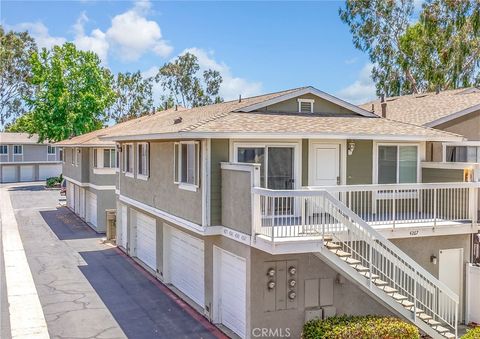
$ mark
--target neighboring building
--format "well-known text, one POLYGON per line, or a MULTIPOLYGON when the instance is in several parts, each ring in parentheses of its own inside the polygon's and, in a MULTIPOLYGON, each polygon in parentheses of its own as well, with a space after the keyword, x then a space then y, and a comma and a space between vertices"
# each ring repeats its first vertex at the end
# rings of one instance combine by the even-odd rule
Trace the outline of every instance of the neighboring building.
POLYGON ((458 144, 449 142, 442 143, 432 142, 427 145, 427 157, 430 161, 441 162, 480 163, 480 88, 468 88, 412 95, 385 98, 383 102, 379 99, 359 106, 386 118, 459 134, 465 137, 469 141, 458 144))
POLYGON ((285 91, 181 111, 172 111, 147 117, 132 126, 118 127, 99 139, 118 143, 120 169, 117 184, 117 244, 214 323, 233 334, 246 339, 255 336, 264 329, 299 337, 305 319, 341 314, 394 314, 410 321, 434 338, 453 337, 465 314, 464 266, 470 259, 472 234, 477 232, 477 183, 463 182, 463 168, 449 172, 455 183, 435 183, 445 176, 445 169, 426 168, 428 142, 462 143, 463 136, 386 119, 311 87, 304 87, 285 91))
POLYGON ((62 171, 61 160, 62 154, 60 150, 51 143, 47 142, 42 143, 38 143, 38 136, 25 133, 16 133, 0 132, 0 183, 6 183, 24 181, 38 181, 45 180, 50 177, 55 177, 60 175, 62 171))

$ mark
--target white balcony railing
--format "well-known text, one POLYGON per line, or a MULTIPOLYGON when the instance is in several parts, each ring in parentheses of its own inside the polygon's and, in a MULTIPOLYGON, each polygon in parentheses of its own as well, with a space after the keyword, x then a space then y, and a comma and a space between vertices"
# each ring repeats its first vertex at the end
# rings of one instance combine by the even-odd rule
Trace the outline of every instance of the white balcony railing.
POLYGON ((376 228, 393 228, 401 226, 411 227, 422 226, 435 227, 439 225, 476 225, 478 210, 478 190, 480 183, 428 183, 426 184, 368 185, 352 185, 325 187, 309 187, 298 190, 268 190, 269 195, 262 194, 257 190, 254 196, 256 207, 254 213, 254 232, 273 238, 311 236, 318 232, 317 227, 326 215, 318 207, 318 200, 326 190, 352 211, 367 223, 376 228))

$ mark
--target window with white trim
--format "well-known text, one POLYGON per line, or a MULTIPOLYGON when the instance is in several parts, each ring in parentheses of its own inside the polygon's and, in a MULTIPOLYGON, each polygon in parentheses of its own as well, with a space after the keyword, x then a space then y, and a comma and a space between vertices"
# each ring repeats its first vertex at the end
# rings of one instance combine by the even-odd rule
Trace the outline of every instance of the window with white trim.
POLYGON ((131 144, 127 144, 125 145, 124 146, 124 152, 123 167, 123 171, 127 173, 133 174, 133 145, 131 144))
POLYGON ((116 153, 115 149, 103 149, 103 168, 115 168, 116 164, 116 153))
POLYGON ((480 162, 480 146, 471 146, 451 145, 447 145, 445 149, 445 162, 464 162, 475 163, 480 162))
POLYGON ((50 155, 55 155, 56 153, 56 147, 49 145, 48 145, 47 149, 47 153, 50 155))
POLYGON ((313 113, 313 108, 314 100, 312 99, 298 99, 298 112, 303 113, 313 113))
POLYGON ((5 155, 8 154, 8 146, 6 145, 0 145, 0 153, 1 155, 5 155))
POLYGON ((63 148, 60 148, 59 151, 59 160, 63 162, 64 163, 65 163, 64 152, 63 148))
POLYGON ((198 186, 199 180, 199 142, 178 142, 180 143, 175 143, 174 150, 175 155, 174 164, 175 183, 182 185, 198 186))
POLYGON ((414 145, 379 145, 378 148, 377 178, 379 184, 411 183, 416 183, 418 178, 418 146, 414 145))
POLYGON ((93 166, 94 168, 98 168, 98 151, 97 149, 93 149, 93 166))
POLYGON ((138 143, 137 148, 137 171, 138 175, 147 176, 149 175, 149 144, 147 143, 138 143))
POLYGON ((23 153, 23 146, 21 145, 14 145, 13 154, 16 155, 22 155, 23 153))

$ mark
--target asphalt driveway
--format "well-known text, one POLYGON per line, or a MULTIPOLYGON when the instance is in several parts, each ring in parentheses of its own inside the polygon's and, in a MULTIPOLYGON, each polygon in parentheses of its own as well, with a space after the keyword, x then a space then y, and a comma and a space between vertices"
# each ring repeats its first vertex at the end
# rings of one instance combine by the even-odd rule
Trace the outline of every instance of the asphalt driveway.
POLYGON ((47 191, 39 185, 8 187, 20 234, 46 320, 50 336, 54 338, 212 338, 224 337, 218 330, 192 309, 180 300, 169 290, 116 248, 101 242, 101 236, 94 232, 80 219, 65 207, 59 205, 59 191, 47 191))

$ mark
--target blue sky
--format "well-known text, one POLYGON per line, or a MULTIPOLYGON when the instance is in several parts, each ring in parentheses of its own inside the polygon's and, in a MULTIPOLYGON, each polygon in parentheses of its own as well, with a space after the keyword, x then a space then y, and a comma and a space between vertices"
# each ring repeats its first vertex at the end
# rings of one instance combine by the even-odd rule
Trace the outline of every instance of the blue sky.
MULTIPOLYGON (((224 2, 94 1, 2 1, 0 22, 9 29, 28 30, 43 48, 68 41, 74 41, 79 48, 96 51, 102 58, 103 63, 115 71, 141 71, 146 75, 153 75, 161 65, 187 50, 197 55, 202 68, 213 68, 219 70, 224 78, 221 93, 226 99, 234 99, 240 94, 247 96, 306 85, 311 85, 355 103, 367 101, 375 96, 374 86, 369 78, 371 66, 366 55, 355 49, 347 26, 340 21, 337 10, 343 3, 334 1, 316 2, 224 2)), ((154 95, 159 96, 161 92, 157 85, 154 95)))

